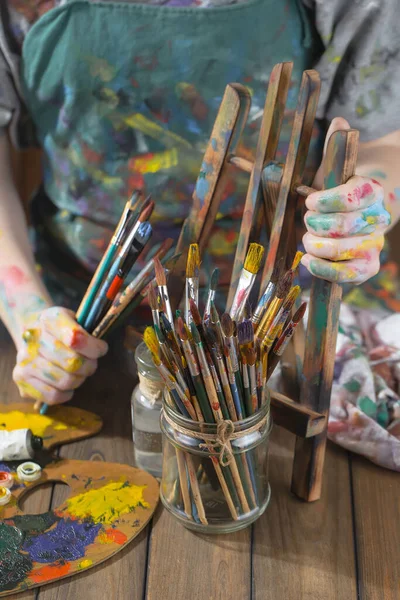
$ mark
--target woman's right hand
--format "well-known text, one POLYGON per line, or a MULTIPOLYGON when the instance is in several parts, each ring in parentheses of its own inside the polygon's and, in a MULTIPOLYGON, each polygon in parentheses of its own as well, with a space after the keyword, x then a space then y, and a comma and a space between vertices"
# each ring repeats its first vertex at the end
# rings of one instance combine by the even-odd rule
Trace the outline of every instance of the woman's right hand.
POLYGON ((97 339, 90 335, 77 323, 73 312, 64 308, 52 307, 42 311, 33 325, 23 333, 24 343, 20 348, 17 355, 17 363, 13 372, 13 378, 20 392, 22 398, 29 398, 49 405, 60 404, 68 401, 72 398, 74 390, 80 386, 88 376, 92 375, 97 370, 97 360, 107 353, 108 345, 102 340, 97 339))

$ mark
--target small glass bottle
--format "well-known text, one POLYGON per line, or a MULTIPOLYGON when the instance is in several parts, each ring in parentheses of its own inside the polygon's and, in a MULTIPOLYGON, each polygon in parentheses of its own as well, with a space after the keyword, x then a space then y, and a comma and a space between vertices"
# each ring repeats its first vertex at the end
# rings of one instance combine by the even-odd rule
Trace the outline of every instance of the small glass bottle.
POLYGON ((160 416, 164 384, 153 362, 149 351, 145 344, 141 343, 136 349, 135 358, 139 381, 133 392, 131 401, 132 419, 132 427, 134 446, 134 454, 137 467, 145 470, 156 477, 161 477, 162 467, 162 438, 160 428, 160 416))

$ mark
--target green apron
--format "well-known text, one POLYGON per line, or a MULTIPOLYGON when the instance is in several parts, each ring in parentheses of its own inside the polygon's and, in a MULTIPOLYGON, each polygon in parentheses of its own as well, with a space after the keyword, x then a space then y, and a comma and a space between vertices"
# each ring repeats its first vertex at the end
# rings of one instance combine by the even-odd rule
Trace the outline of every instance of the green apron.
MULTIPOLYGON (((252 95, 252 107, 241 153, 248 156, 255 148, 270 71, 276 62, 294 60, 293 80, 289 94, 287 118, 279 151, 282 158, 286 151, 302 72, 311 62, 308 25, 296 0, 252 0, 243 4, 207 9, 152 6, 109 1, 72 0, 46 14, 29 30, 23 48, 22 76, 25 99, 36 126, 39 140, 44 150, 44 185, 51 207, 42 198, 41 230, 56 250, 63 250, 87 270, 94 270, 127 199, 134 189, 142 188, 156 200, 153 242, 158 243, 168 237, 178 238, 180 228, 191 207, 191 198, 203 155, 226 84, 234 81, 247 85, 252 95)), ((228 280, 248 178, 236 175, 228 182, 210 244, 211 259, 222 269, 222 281, 228 280)))

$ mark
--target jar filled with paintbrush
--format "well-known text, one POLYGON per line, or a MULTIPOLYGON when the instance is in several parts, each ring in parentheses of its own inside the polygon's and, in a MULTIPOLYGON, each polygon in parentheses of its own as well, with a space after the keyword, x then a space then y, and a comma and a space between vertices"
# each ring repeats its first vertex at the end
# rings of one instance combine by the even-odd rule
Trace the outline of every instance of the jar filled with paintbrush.
POLYGON ((262 407, 253 415, 240 421, 224 420, 214 423, 204 423, 185 418, 174 410, 170 392, 166 391, 163 411, 161 417, 161 427, 163 434, 163 470, 161 486, 161 498, 165 507, 188 528, 209 533, 229 533, 246 527, 256 520, 265 510, 270 500, 270 488, 268 478, 268 450, 271 425, 268 392, 262 407))
POLYGON ((173 315, 164 269, 159 261, 155 260, 156 283, 152 305, 153 327, 146 327, 144 340, 151 354, 153 362, 165 384, 164 400, 161 422, 163 437, 163 461, 161 497, 166 508, 188 527, 208 532, 230 532, 247 526, 261 515, 269 502, 270 492, 268 480, 268 445, 271 426, 268 380, 304 312, 304 304, 293 313, 301 288, 295 284, 296 269, 302 253, 296 255, 291 268, 284 274, 276 267, 266 281, 261 281, 259 300, 251 298, 251 292, 261 266, 264 250, 260 244, 251 243, 239 278, 231 288, 225 312, 221 314, 215 303, 218 273, 212 272, 204 310, 201 315, 199 305, 199 279, 200 257, 198 244, 191 244, 188 251, 184 308, 173 315))
POLYGON ((135 350, 135 359, 139 381, 133 392, 131 401, 132 413, 132 427, 134 446, 134 453, 136 465, 157 477, 161 477, 162 465, 162 438, 160 428, 160 418, 163 390, 165 385, 153 361, 150 353, 145 344, 141 343, 135 350))

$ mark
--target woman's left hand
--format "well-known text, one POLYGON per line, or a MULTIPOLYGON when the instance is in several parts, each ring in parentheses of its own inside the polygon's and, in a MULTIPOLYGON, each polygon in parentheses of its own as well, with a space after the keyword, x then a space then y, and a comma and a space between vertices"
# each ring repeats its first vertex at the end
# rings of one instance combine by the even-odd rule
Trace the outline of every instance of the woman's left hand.
MULTIPOLYGON (((363 283, 377 273, 380 267, 379 257, 384 243, 384 233, 390 223, 390 215, 385 208, 383 188, 377 180, 355 175, 344 185, 310 194, 306 201, 307 212, 304 218, 307 231, 303 238, 306 253, 301 261, 313 275, 326 280, 341 283, 350 282, 356 284, 363 283)), ((327 133, 327 140, 335 130, 350 128, 345 119, 334 119, 327 133)), ((315 180, 320 177, 321 169, 315 180)))

